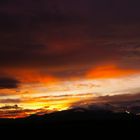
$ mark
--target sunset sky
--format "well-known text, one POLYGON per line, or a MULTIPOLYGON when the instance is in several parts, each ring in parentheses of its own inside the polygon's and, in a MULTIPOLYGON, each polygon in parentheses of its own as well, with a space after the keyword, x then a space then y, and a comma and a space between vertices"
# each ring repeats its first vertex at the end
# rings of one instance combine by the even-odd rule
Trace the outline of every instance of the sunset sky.
POLYGON ((140 9, 140 4, 139 0, 56 0, 1 0, 0 3, 0 82, 0 118, 10 118, 27 116, 34 113, 44 113, 63 110, 71 108, 75 103, 87 101, 93 99, 93 100, 101 96, 109 96, 135 94, 140 94, 140 9))

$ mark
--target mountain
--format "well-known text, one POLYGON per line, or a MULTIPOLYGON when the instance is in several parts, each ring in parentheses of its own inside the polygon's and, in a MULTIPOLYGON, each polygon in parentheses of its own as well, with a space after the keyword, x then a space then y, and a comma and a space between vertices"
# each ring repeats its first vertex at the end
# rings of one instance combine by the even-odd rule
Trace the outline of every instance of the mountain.
POLYGON ((122 122, 122 121, 126 122, 131 121, 139 121, 140 123, 140 117, 131 113, 130 114, 125 112, 116 113, 112 111, 102 109, 98 110, 92 110, 80 108, 75 108, 77 109, 73 109, 62 111, 49 114, 46 114, 42 116, 34 115, 32 115, 26 118, 18 119, 0 119, 0 126, 22 126, 28 126, 49 127, 61 127, 66 126, 71 127, 73 126, 78 127, 79 123, 81 125, 90 125, 95 124, 93 125, 99 124, 105 122, 105 123, 111 121, 117 122, 118 121, 122 122))
POLYGON ((72 136, 72 138, 76 136, 75 135, 82 138, 84 134, 85 138, 96 136, 100 137, 105 136, 107 137, 112 136, 111 134, 117 135, 119 133, 125 135, 131 134, 133 130, 137 130, 135 129, 140 126, 140 116, 131 113, 121 112, 120 113, 107 110, 96 110, 81 108, 75 108, 77 109, 72 109, 53 113, 40 116, 36 115, 32 115, 28 117, 20 119, 0 119, 0 130, 1 134, 5 133, 6 132, 7 134, 11 133, 13 135, 14 133, 16 137, 18 133, 21 136, 27 136, 36 137, 37 134, 39 137, 56 137, 60 136, 60 138, 64 137, 66 138, 72 136), (67 137, 64 136, 67 135, 67 137))

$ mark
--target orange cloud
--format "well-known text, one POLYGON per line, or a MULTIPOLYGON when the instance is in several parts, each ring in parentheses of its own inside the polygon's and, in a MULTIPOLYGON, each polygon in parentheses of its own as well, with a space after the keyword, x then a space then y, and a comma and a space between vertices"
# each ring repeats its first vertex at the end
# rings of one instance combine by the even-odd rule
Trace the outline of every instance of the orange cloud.
POLYGON ((58 78, 55 77, 51 75, 42 73, 39 69, 28 69, 30 68, 26 69, 22 68, 23 69, 19 68, 11 68, 7 70, 4 70, 4 74, 5 73, 10 76, 13 77, 17 78, 19 80, 23 83, 29 83, 29 82, 33 83, 35 82, 45 84, 51 84, 57 82, 58 82, 58 78))
POLYGON ((128 69, 123 69, 118 67, 118 66, 114 64, 110 64, 108 65, 98 66, 90 70, 86 73, 86 77, 89 78, 114 78, 118 77, 127 76, 133 74, 139 73, 139 72, 138 70, 128 69))

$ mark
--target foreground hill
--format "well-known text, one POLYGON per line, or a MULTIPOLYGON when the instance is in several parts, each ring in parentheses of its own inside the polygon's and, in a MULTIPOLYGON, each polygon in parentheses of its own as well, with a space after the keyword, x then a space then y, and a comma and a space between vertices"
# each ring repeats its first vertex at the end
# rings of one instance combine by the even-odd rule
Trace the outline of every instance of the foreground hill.
POLYGON ((29 117, 20 119, 0 119, 0 128, 8 128, 12 127, 17 128, 15 127, 23 128, 21 127, 34 128, 69 128, 71 127, 78 128, 87 127, 85 128, 92 127, 104 127, 108 126, 108 127, 113 125, 122 126, 126 127, 126 123, 127 125, 132 124, 130 125, 136 124, 140 124, 140 117, 136 115, 129 113, 115 113, 111 111, 101 110, 88 110, 80 108, 78 109, 74 109, 58 112, 53 113, 44 115, 43 116, 33 115, 29 117))

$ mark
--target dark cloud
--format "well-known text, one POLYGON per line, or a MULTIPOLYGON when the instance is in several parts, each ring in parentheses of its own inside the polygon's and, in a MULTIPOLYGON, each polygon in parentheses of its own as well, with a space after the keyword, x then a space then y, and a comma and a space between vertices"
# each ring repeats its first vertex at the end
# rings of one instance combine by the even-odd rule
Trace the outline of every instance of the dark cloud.
POLYGON ((140 22, 140 17, 139 13, 140 11, 139 7, 140 3, 138 0, 130 1, 132 0, 113 0, 115 1, 109 0, 104 0, 106 1, 100 0, 70 0, 42 0, 38 1, 28 0, 21 1, 23 0, 14 0, 10 1, 6 0, 8 1, 1 1, 0 9, 1 25, 0 29, 4 31, 9 31, 30 30, 31 28, 35 29, 39 28, 44 24, 48 27, 48 23, 59 25, 57 24, 63 24, 64 26, 69 23, 76 23, 81 24, 81 22, 92 22, 92 24, 96 24, 97 27, 99 24, 103 26, 112 23, 119 23, 117 24, 126 23, 140 22))
POLYGON ((10 1, 6 1, 1 1, 0 10, 0 18, 2 19, 0 25, 0 65, 5 68, 14 67, 28 68, 31 67, 40 68, 44 70, 42 72, 51 73, 57 76, 64 77, 74 75, 81 75, 89 68, 99 64, 111 61, 114 63, 119 63, 120 66, 134 68, 138 68, 139 60, 139 54, 138 50, 126 51, 140 45, 139 39, 140 33, 139 29, 140 21, 139 8, 140 2, 137 0, 132 1, 128 0, 104 0, 70 0, 42 0, 38 1, 28 0, 16 0, 10 1), (63 70, 59 71, 59 67, 65 67, 63 70), (50 71, 53 67, 56 71, 50 71))
POLYGON ((140 106, 140 94, 140 93, 136 93, 134 94, 125 94, 117 95, 109 96, 105 96, 95 97, 91 99, 87 99, 83 101, 78 102, 73 104, 72 107, 88 106, 89 105, 100 104, 98 105, 106 103, 115 104, 122 106, 124 103, 130 105, 136 103, 138 103, 138 101, 140 106))
POLYGON ((6 0, 8 1, 1 1, 1 9, 5 9, 5 13, 10 13, 10 11, 12 15, 24 15, 29 16, 34 22, 36 18, 40 16, 41 22, 43 19, 48 20, 46 19, 53 20, 60 20, 65 17, 65 19, 71 18, 78 17, 86 18, 94 20, 99 21, 101 20, 105 22, 104 19, 107 19, 111 21, 116 20, 114 19, 123 21, 133 19, 138 20, 140 16, 139 15, 139 7, 140 3, 138 0, 134 0, 133 2, 130 0, 104 0, 106 1, 100 0, 73 0, 46 0, 42 0, 38 1, 34 0, 23 0, 25 1, 19 0, 14 0, 10 1, 6 0))
POLYGON ((20 82, 17 80, 13 78, 7 77, 0 77, 0 89, 10 89, 17 88, 19 86, 20 82))
POLYGON ((14 106, 4 106, 0 107, 0 110, 7 110, 16 109, 14 110, 19 109, 20 109, 22 108, 17 105, 12 105, 14 106))

